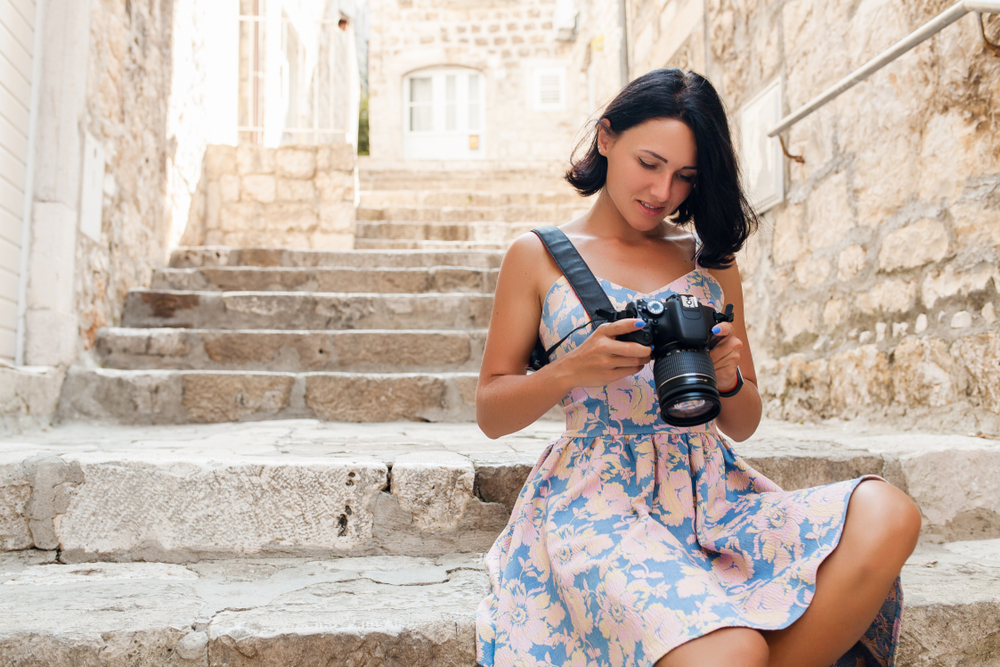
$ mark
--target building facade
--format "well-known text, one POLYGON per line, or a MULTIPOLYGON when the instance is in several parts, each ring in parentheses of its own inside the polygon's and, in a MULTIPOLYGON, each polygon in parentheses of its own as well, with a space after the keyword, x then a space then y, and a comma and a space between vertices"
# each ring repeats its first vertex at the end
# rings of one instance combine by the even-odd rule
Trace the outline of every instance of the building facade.
POLYGON ((455 2, 448 0, 376 0, 372 3, 369 66, 371 145, 372 160, 490 160, 504 163, 565 161, 589 114, 593 94, 577 63, 582 56, 578 36, 581 23, 589 18, 576 0, 525 0, 521 2, 482 0, 455 2))
POLYGON ((351 21, 356 8, 353 0, 328 0, 321 4, 291 0, 149 0, 15 0, 0 13, 0 24, 12 36, 0 48, 4 84, 0 93, 0 366, 0 413, 25 415, 36 409, 30 404, 54 400, 48 387, 59 384, 62 370, 88 354, 99 328, 118 323, 128 289, 149 284, 154 266, 164 266, 169 250, 182 238, 193 207, 204 206, 205 156, 209 144, 238 144, 240 128, 261 134, 256 142, 273 149, 291 143, 350 142, 357 132, 358 78, 351 21), (238 76, 245 70, 248 54, 260 67, 250 71, 258 84, 258 127, 240 125, 239 113, 255 102, 238 76), (318 100, 328 117, 313 113, 318 100))

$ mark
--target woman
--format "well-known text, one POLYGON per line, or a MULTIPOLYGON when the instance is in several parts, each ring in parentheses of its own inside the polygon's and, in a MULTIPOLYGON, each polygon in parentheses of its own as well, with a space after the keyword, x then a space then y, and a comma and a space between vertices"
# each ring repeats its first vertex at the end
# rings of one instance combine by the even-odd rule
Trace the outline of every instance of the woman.
POLYGON ((520 494, 509 523, 486 558, 491 587, 477 617, 478 660, 484 665, 815 667, 894 664, 902 600, 897 576, 916 543, 920 514, 906 495, 875 476, 786 493, 741 460, 718 431, 740 442, 755 432, 762 406, 744 324, 741 281, 734 257, 758 222, 740 189, 737 164, 723 106, 710 82, 691 72, 659 69, 632 82, 606 107, 586 154, 574 163, 566 178, 584 195, 599 194, 589 213, 561 227, 619 310, 634 299, 661 300, 672 294, 690 294, 719 311, 733 303, 735 320, 712 329, 721 340, 710 352, 720 392, 731 392, 714 422, 694 427, 672 427, 660 418, 650 364, 650 347, 616 339, 644 325, 634 318, 589 325, 586 311, 537 236, 528 233, 515 241, 503 260, 477 393, 477 417, 483 431, 493 438, 522 429, 562 401, 568 431, 543 453, 520 494), (538 337, 548 349, 569 334, 538 372, 527 374, 524 369, 538 337))

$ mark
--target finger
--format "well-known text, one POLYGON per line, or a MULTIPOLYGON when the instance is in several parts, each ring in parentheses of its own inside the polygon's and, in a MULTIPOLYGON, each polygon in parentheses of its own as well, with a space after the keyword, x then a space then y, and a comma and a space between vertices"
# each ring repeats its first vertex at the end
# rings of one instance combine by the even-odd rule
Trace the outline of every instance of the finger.
POLYGON ((723 362, 732 363, 735 359, 735 363, 738 364, 740 357, 739 353, 742 346, 738 341, 734 341, 731 345, 728 341, 718 346, 710 351, 710 356, 713 362, 717 366, 723 362))
POLYGON ((608 349, 613 355, 622 357, 633 358, 649 358, 651 351, 648 346, 633 342, 621 341, 614 341, 608 349))
POLYGON ((629 318, 617 321, 605 323, 597 327, 594 333, 599 333, 611 337, 633 332, 638 330, 645 326, 645 322, 641 319, 637 318, 629 318))
POLYGON ((729 337, 733 332, 733 327, 731 323, 725 322, 720 322, 713 327, 712 332, 715 337, 720 340, 729 337))

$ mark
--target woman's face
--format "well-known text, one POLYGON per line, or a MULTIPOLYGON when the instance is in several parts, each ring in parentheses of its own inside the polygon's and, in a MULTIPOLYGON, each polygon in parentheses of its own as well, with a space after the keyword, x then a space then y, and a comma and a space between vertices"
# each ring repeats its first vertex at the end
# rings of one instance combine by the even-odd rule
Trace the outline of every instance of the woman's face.
POLYGON ((655 229, 665 218, 674 213, 690 194, 696 178, 697 148, 693 132, 683 121, 669 118, 658 118, 646 121, 616 135, 600 130, 598 138, 599 151, 609 160, 605 189, 624 219, 634 228, 640 231, 655 229))

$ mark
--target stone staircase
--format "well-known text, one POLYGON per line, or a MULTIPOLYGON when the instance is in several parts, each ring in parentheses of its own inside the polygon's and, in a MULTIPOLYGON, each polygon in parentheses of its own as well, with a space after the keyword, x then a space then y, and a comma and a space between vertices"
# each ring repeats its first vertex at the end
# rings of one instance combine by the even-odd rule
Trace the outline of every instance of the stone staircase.
POLYGON ((73 368, 66 378, 59 413, 63 420, 87 419, 137 424, 169 424, 312 417, 338 421, 469 421, 474 419, 474 391, 501 253, 494 251, 362 251, 342 252, 192 248, 174 252, 169 268, 155 271, 151 287, 128 292, 121 327, 100 330, 96 348, 103 368, 73 368))
POLYGON ((538 226, 567 220, 588 206, 551 166, 454 165, 430 163, 419 170, 366 163, 362 166, 357 251, 337 252, 202 247, 177 250, 166 269, 156 270, 149 289, 134 289, 126 296, 121 327, 100 330, 96 347, 100 368, 71 368, 64 387, 58 416, 65 420, 89 419, 131 424, 172 424, 311 417, 337 421, 473 421, 474 391, 502 250, 516 236, 538 226))
POLYGON ((563 165, 537 167, 469 163, 459 170, 453 164, 428 162, 420 171, 391 164, 362 163, 360 201, 357 216, 356 249, 504 249, 517 236, 541 225, 564 223, 590 207, 562 178, 563 165))
MULTIPOLYGON (((100 330, 96 350, 101 367, 70 369, 60 404, 61 423, 49 432, 0 438, 0 667, 41 665, 268 667, 302 666, 473 667, 475 608, 488 587, 481 557, 505 525, 520 488, 541 452, 562 430, 561 422, 543 420, 523 431, 491 442, 473 425, 473 397, 502 249, 516 235, 539 224, 567 220, 582 203, 549 173, 464 170, 459 176, 432 166, 418 174, 388 165, 363 167, 356 252, 220 248, 181 248, 147 288, 128 293, 121 327, 100 330)), ((913 496, 924 515, 923 543, 904 570, 905 612, 900 667, 1000 666, 1000 491, 987 480, 1000 479, 1000 443, 978 438, 764 422, 753 438, 735 447, 752 465, 788 490, 869 474, 880 474, 913 496)))
MULTIPOLYGON (((257 666, 313 665, 464 666, 474 665, 474 613, 487 585, 481 556, 504 525, 516 495, 537 458, 562 425, 545 422, 492 442, 471 425, 459 423, 332 423, 305 419, 166 427, 66 424, 47 433, 0 439, 0 550, 0 626, 0 665, 97 665, 108 667, 144 665, 257 666)), ((765 422, 752 439, 735 447, 750 463, 789 490, 875 472, 910 492, 924 513, 924 541, 903 572, 906 611, 899 660, 900 667, 992 667, 1000 656, 1000 493, 980 482, 1000 472, 1000 443, 972 437, 865 432, 765 422)))

